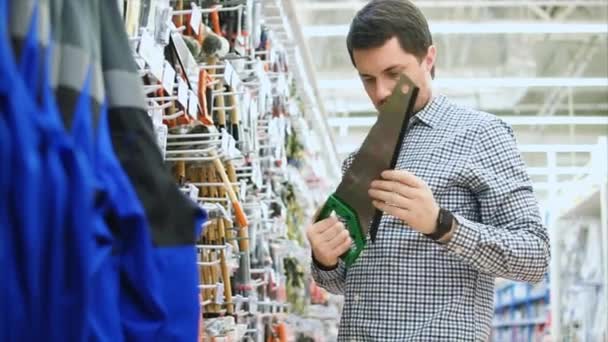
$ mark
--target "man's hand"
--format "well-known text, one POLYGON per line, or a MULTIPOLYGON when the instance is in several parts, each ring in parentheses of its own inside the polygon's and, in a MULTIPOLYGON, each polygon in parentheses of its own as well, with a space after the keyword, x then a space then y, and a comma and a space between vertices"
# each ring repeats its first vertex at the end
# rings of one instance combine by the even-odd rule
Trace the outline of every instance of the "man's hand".
POLYGON ((429 234, 435 232, 437 219, 439 212, 439 207, 434 198, 432 192, 425 182, 408 171, 402 170, 389 170, 382 173, 382 180, 377 180, 372 182, 369 193, 375 207, 384 212, 400 219, 417 231, 424 234, 429 234))
POLYGON ((345 229, 344 224, 334 217, 330 217, 313 224, 306 229, 307 237, 310 243, 314 257, 316 261, 327 267, 333 267, 338 264, 339 257, 346 252, 350 248, 352 241, 350 237, 349 232, 345 229))

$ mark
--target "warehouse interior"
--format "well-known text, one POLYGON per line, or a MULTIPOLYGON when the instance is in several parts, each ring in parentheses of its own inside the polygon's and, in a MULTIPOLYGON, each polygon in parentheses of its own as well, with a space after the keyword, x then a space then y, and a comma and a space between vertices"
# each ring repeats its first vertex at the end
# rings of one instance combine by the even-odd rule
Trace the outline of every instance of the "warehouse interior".
MULTIPOLYGON (((509 153, 486 156, 488 167, 479 172, 489 179, 504 171, 490 207, 500 211, 514 202, 526 205, 504 225, 484 222, 480 185, 450 182, 455 214, 469 203, 473 213, 459 221, 445 208, 436 208, 433 196, 397 199, 414 207, 423 202, 431 209, 416 217, 432 218, 432 229, 424 232, 397 215, 392 200, 371 201, 371 192, 351 192, 352 198, 339 198, 343 189, 370 190, 386 169, 402 171, 400 189, 431 191, 397 163, 408 159, 407 133, 423 134, 407 127, 412 102, 393 112, 403 126, 380 140, 393 150, 392 161, 373 147, 359 161, 360 169, 348 165, 385 116, 373 104, 348 53, 346 40, 353 18, 372 0, 0 0, 0 283, 0 341, 72 341, 323 342, 404 340, 384 337, 401 334, 415 340, 464 341, 463 330, 480 340, 499 342, 608 342, 608 0, 401 0, 416 5, 428 21, 437 56, 432 90, 468 113, 490 112, 513 129, 516 145, 503 132, 490 138, 509 153), (520 270, 535 269, 537 282, 514 281, 499 271, 512 260, 527 262, 520 270), (382 240, 411 254, 407 264, 398 253, 371 244, 380 225, 394 224, 382 240), (403 285, 403 298, 378 298, 386 287, 403 285), (460 290, 468 295, 464 309, 445 310, 442 300, 464 303, 460 290), (435 260, 448 260, 442 268, 458 275, 433 274, 435 260), (348 273, 354 263, 364 261, 369 268, 348 273), (350 201, 357 201, 370 216, 360 216, 350 201), (386 302, 399 307, 384 319, 386 302), (436 292, 424 287, 451 282, 436 292), (389 273, 378 260, 390 260, 389 273), (379 321, 394 329, 372 327, 379 321), (519 212, 528 226, 518 226, 519 212), (318 254, 331 255, 321 263, 318 254)), ((432 177, 444 179, 441 153, 463 146, 444 146, 423 162, 432 177)), ((468 163, 477 147, 466 150, 468 163)))

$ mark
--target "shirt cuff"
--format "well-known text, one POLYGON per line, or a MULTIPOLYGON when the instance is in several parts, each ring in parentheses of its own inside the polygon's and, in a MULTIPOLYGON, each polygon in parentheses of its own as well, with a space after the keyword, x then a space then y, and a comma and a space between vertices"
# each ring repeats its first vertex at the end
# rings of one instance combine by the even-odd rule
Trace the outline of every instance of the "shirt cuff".
POLYGON ((312 264, 311 268, 317 282, 332 281, 338 278, 343 274, 344 268, 344 263, 340 258, 338 263, 335 267, 331 268, 326 267, 322 265, 312 257, 312 264))
POLYGON ((477 248, 481 236, 480 225, 457 214, 453 214, 457 224, 456 230, 449 242, 445 245, 448 251, 469 260, 474 260, 477 253, 477 248))

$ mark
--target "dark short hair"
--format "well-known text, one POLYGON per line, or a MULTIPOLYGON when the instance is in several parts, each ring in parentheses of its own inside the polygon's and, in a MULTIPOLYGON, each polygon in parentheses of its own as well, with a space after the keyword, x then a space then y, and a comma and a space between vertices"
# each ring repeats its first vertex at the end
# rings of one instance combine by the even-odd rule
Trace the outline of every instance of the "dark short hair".
MULTIPOLYGON (((432 38, 427 20, 418 7, 408 0, 372 0, 357 13, 352 21, 347 38, 347 48, 352 62, 356 67, 353 55, 353 49, 364 49, 380 47, 391 38, 397 37, 401 47, 404 51, 418 57, 420 62, 426 56, 428 49, 432 44, 432 38)), ((434 77, 434 65, 430 73, 434 77)))

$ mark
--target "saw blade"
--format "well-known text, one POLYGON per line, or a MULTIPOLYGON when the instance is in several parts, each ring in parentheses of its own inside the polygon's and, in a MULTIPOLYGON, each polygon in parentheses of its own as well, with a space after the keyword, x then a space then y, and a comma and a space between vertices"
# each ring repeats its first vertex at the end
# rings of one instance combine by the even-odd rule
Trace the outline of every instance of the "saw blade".
MULTIPOLYGON (((418 89, 408 77, 402 74, 392 93, 387 100, 379 109, 378 118, 370 130, 356 154, 350 166, 346 171, 340 184, 337 188, 335 195, 356 212, 363 236, 367 235, 370 227, 378 225, 381 214, 373 205, 368 193, 372 181, 378 179, 383 171, 394 168, 397 160, 418 93, 418 89)), ((375 241, 375 233, 370 237, 375 241)))

